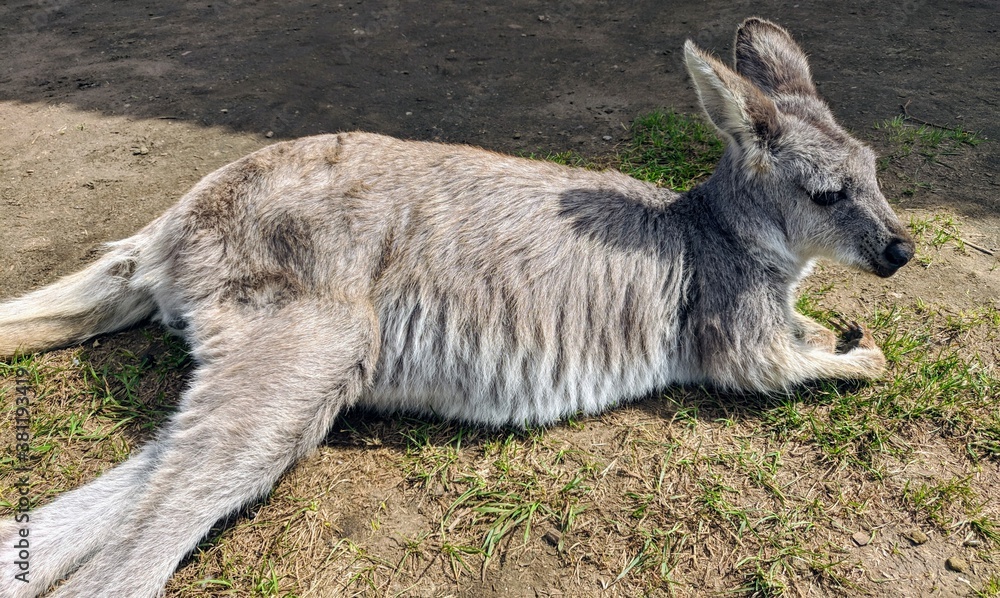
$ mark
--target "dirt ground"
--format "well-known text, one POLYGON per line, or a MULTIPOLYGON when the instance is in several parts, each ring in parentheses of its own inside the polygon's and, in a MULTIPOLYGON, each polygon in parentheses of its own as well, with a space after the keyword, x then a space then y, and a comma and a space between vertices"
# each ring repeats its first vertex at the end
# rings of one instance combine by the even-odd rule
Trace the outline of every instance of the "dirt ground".
MULTIPOLYGON (((904 195, 910 181, 891 176, 883 184, 902 215, 947 212, 960 220, 963 240, 985 249, 1000 250, 1000 145, 1000 11, 995 1, 864 1, 817 3, 800 1, 601 1, 466 3, 443 0, 322 3, 236 0, 153 3, 106 0, 14 1, 0 6, 0 296, 14 296, 81 268, 105 242, 130 235, 163 211, 200 178, 221 165, 273 141, 317 133, 360 129, 408 138, 467 143, 505 152, 546 153, 571 149, 589 156, 609 155, 627 137, 630 120, 657 107, 697 113, 696 97, 683 69, 681 47, 687 37, 729 59, 734 28, 745 16, 760 15, 786 25, 809 54, 818 86, 843 124, 884 151, 872 125, 898 115, 903 104, 919 119, 979 132, 988 140, 966 155, 924 166, 919 178, 931 185, 904 195)), ((912 267, 886 283, 837 274, 854 285, 829 300, 848 303, 875 293, 922 299, 960 311, 984 305, 1000 306, 1000 275, 995 260, 980 252, 973 258, 953 260, 930 276, 912 267)), ((366 468, 378 469, 378 452, 334 442, 284 480, 304 496, 327 475, 341 493, 359 495, 378 509, 376 497, 400 492, 393 483, 365 487, 366 468)), ((533 563, 466 584, 451 584, 444 574, 422 595, 590 595, 600 588, 559 583, 561 561, 540 549, 533 563)), ((410 492, 411 507, 397 509, 381 523, 399 534, 420 534, 421 492, 410 492)), ((552 433, 570 443, 598 442, 563 427, 552 433)), ((962 583, 940 582, 936 595, 961 595, 962 583)), ((896 597, 898 589, 877 584, 864 587, 867 592, 896 597)), ((343 535, 365 536, 348 518, 337 525, 343 535)))

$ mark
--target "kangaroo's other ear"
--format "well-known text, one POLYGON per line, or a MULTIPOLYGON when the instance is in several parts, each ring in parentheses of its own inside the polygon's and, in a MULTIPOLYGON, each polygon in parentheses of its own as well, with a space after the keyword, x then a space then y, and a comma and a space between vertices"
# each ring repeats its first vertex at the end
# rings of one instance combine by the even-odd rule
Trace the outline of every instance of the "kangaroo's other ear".
POLYGON ((693 81, 703 108, 713 123, 728 141, 734 142, 741 148, 751 164, 760 169, 767 169, 769 157, 768 144, 781 133, 775 103, 751 82, 696 46, 692 41, 685 42, 685 65, 693 81))
POLYGON ((734 46, 736 70, 759 86, 770 95, 783 94, 817 95, 812 79, 807 57, 785 29, 767 20, 753 17, 745 20, 737 30, 734 46))

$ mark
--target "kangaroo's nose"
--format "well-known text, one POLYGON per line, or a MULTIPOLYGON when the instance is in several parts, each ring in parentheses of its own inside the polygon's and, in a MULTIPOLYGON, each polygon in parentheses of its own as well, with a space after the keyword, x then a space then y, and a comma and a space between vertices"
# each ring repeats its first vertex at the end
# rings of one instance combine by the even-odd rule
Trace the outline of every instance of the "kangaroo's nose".
POLYGON ((897 238, 892 241, 886 248, 883 255, 887 263, 896 268, 902 267, 913 257, 914 251, 914 245, 911 241, 897 238))

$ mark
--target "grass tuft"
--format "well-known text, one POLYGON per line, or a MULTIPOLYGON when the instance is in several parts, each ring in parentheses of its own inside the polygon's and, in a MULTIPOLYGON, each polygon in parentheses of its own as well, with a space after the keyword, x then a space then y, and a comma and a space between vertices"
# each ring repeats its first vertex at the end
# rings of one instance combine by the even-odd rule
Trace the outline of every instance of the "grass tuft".
POLYGON ((706 178, 713 172, 723 153, 724 146, 711 126, 698 118, 670 111, 658 111, 635 119, 631 129, 632 137, 626 148, 618 154, 618 168, 623 172, 636 178, 679 191, 687 190, 706 178))

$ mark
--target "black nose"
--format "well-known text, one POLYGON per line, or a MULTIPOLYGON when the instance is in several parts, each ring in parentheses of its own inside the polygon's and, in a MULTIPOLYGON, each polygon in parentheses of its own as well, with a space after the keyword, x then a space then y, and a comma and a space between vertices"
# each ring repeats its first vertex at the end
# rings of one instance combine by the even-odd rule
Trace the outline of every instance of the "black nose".
POLYGON ((885 249, 883 255, 887 263, 896 268, 902 267, 913 257, 914 251, 914 246, 911 241, 903 239, 894 239, 885 249))

